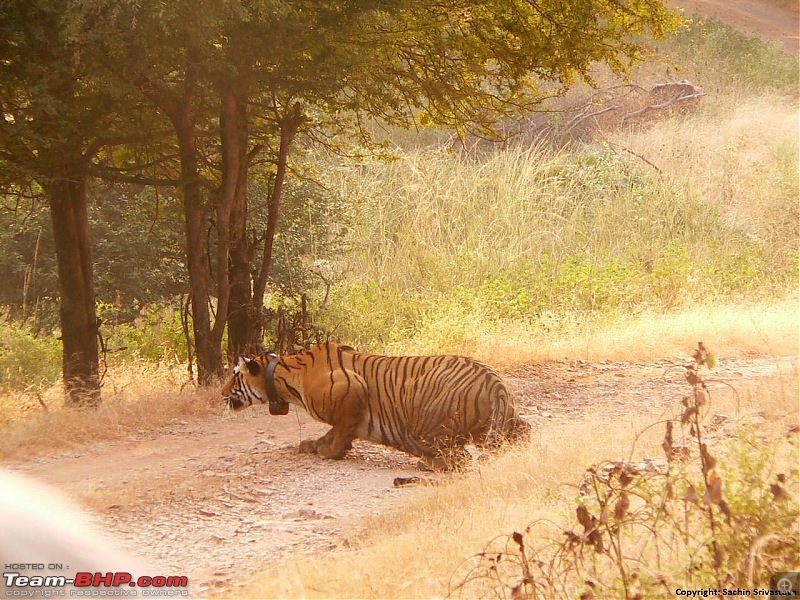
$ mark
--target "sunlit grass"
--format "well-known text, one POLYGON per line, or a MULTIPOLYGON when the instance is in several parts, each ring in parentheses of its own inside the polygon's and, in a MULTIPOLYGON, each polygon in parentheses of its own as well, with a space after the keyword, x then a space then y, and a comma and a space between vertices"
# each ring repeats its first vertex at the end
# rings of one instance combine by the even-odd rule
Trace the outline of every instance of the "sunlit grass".
POLYGON ((378 162, 339 172, 339 192, 359 207, 344 234, 348 250, 333 266, 336 284, 320 321, 343 338, 373 350, 392 350, 422 343, 446 351, 462 351, 487 331, 520 330, 518 338, 539 330, 551 335, 627 315, 693 312, 703 305, 711 315, 715 306, 764 302, 796 297, 800 225, 798 206, 798 117, 796 99, 767 93, 740 104, 715 105, 638 128, 613 131, 608 143, 556 150, 544 144, 461 156, 440 148, 409 151, 390 163, 378 162))
POLYGON ((756 354, 779 356, 796 356, 800 348, 797 298, 792 298, 775 304, 758 304, 747 306, 725 305, 702 305, 684 310, 668 312, 644 312, 637 315, 617 315, 613 319, 596 322, 575 322, 565 326, 561 320, 561 331, 554 335, 537 327, 514 325, 495 331, 485 331, 475 338, 473 352, 490 360, 500 368, 510 369, 527 363, 550 360, 582 360, 593 361, 608 360, 649 361, 681 355, 687 346, 702 340, 713 340, 717 352, 725 356, 745 356, 756 354))

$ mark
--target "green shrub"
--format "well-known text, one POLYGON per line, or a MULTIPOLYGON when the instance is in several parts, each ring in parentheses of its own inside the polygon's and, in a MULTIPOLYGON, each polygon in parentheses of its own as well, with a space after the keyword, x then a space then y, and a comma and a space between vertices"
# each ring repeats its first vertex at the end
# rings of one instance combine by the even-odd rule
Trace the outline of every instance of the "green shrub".
POLYGON ((675 40, 661 43, 663 47, 692 79, 702 78, 703 84, 716 90, 737 88, 741 91, 753 92, 796 90, 799 81, 797 57, 788 54, 777 43, 750 36, 714 19, 704 19, 690 24, 682 30, 675 40))
POLYGON ((114 313, 101 303, 98 307, 98 314, 103 321, 102 334, 111 359, 143 359, 150 362, 169 361, 184 362, 187 356, 186 341, 180 311, 172 307, 150 307, 144 311, 132 322, 115 323, 105 319, 106 312, 114 313))
POLYGON ((40 391, 58 381, 61 375, 62 365, 61 342, 53 336, 36 337, 24 327, 8 323, 0 323, 0 388, 16 390, 16 391, 29 390, 40 391))

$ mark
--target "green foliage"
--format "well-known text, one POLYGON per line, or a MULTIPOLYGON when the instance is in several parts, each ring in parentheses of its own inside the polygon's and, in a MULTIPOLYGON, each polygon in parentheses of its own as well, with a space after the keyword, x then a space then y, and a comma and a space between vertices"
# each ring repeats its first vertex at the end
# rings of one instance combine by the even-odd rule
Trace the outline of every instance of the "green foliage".
POLYGON ((187 291, 184 250, 183 214, 178 199, 168 192, 160 191, 156 194, 151 188, 118 185, 113 187, 95 186, 91 191, 90 217, 92 229, 96 287, 98 302, 105 304, 103 321, 114 323, 130 323, 148 311, 156 310, 160 306, 175 304, 175 299, 187 291))
POLYGON ((412 289, 402 289, 392 286, 382 286, 375 282, 356 283, 346 287, 340 285, 335 287, 330 305, 318 315, 319 323, 343 339, 350 340, 360 348, 373 351, 378 351, 414 333, 418 326, 430 297, 412 289))
POLYGON ((537 278, 535 273, 529 268, 524 267, 519 270, 504 270, 495 277, 489 279, 482 284, 477 295, 484 298, 489 311, 501 319, 524 319, 543 310, 546 304, 546 299, 542 293, 541 278, 537 278))
POLYGON ((0 294, 0 304, 12 319, 32 319, 35 329, 55 326, 57 317, 57 271, 50 219, 46 208, 39 202, 22 202, 6 197, 0 197, 0 294))
POLYGON ((59 380, 61 372, 61 345, 55 336, 35 336, 25 328, 6 323, 0 323, 0 388, 23 390, 41 391, 59 380))
POLYGON ((186 340, 180 311, 173 307, 158 308, 155 304, 141 311, 133 321, 113 322, 113 316, 119 313, 116 306, 101 303, 98 307, 98 316, 104 320, 104 341, 111 356, 123 359, 142 359, 149 362, 183 362, 187 359, 186 340))
MULTIPOLYGON (((278 223, 273 252, 273 264, 270 275, 271 289, 287 297, 299 297, 304 293, 322 297, 325 289, 325 281, 331 277, 329 261, 339 256, 343 249, 344 240, 341 234, 346 234, 349 216, 346 200, 322 184, 295 177, 288 177, 284 191, 280 217, 278 223)), ((266 210, 263 204, 268 191, 263 181, 256 179, 251 186, 251 224, 255 231, 266 229, 266 210)))
MULTIPOLYGON (((174 303, 176 297, 186 291, 183 243, 183 218, 176 199, 163 191, 156 197, 151 189, 129 186, 102 187, 94 186, 90 191, 89 219, 92 230, 96 293, 98 302, 104 305, 103 321, 115 324, 132 322, 145 309, 174 303)), ((0 303, 14 319, 34 318, 34 327, 44 329, 58 327, 58 279, 51 222, 44 206, 32 201, 18 203, 6 197, 2 199, 5 210, 0 211, 0 245, 4 250, 0 255, 0 303)))
MULTIPOLYGON (((150 307, 130 322, 116 322, 112 319, 119 312, 115 306, 99 302, 97 315, 105 321, 102 331, 108 353, 106 357, 110 364, 142 360, 152 363, 181 363, 186 361, 186 343, 180 312, 175 309, 150 307)), ((26 326, 13 321, 7 321, 0 324, 0 390, 31 391, 41 392, 60 381, 62 356, 61 343, 55 334, 40 333, 36 335, 26 326)))
POLYGON ((425 346, 428 333, 445 340, 444 330, 451 326, 454 345, 462 345, 461 320, 470 323, 551 322, 550 315, 613 315, 650 306, 669 308, 693 302, 695 298, 756 297, 789 289, 797 276, 794 269, 797 235, 780 213, 758 215, 773 224, 770 243, 741 231, 737 222, 724 217, 718 206, 696 195, 689 185, 659 176, 647 167, 604 148, 574 146, 569 153, 542 146, 534 149, 513 148, 460 156, 433 149, 411 151, 393 162, 368 164, 351 171, 338 184, 355 205, 351 226, 345 233, 345 252, 333 267, 340 274, 323 322, 346 338, 373 347, 413 338, 425 346))
POLYGON ((729 89, 738 88, 742 91, 759 92, 770 90, 796 92, 800 75, 798 71, 798 57, 787 54, 777 43, 764 41, 756 37, 749 36, 713 19, 705 19, 682 28, 674 44, 674 58, 691 80, 696 82, 701 75, 702 86, 729 89))
POLYGON ((779 465, 797 454, 797 438, 789 438, 780 442, 765 440, 756 427, 744 425, 735 440, 729 440, 720 453, 725 469, 723 492, 735 521, 735 526, 721 527, 718 540, 728 568, 745 576, 750 562, 755 570, 758 587, 768 587, 770 574, 780 571, 793 570, 797 567, 800 554, 800 541, 796 536, 800 514, 796 501, 799 492, 796 484, 800 479, 800 472, 796 466, 784 472, 779 465))

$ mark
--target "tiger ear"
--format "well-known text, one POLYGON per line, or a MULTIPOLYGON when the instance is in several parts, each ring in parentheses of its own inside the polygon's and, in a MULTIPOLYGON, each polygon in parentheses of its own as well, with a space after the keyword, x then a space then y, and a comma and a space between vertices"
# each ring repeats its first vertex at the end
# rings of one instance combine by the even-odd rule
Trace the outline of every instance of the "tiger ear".
POLYGON ((247 368, 251 376, 258 376, 261 371, 261 366, 259 362, 255 360, 244 359, 247 368))

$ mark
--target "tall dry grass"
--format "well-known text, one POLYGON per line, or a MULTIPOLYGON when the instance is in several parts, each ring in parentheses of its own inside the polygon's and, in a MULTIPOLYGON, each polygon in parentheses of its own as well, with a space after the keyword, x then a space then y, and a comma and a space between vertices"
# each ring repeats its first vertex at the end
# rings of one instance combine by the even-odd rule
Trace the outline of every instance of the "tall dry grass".
MULTIPOLYGON (((355 208, 346 223, 336 225, 347 249, 332 266, 335 286, 320 321, 337 336, 374 351, 481 352, 481 342, 492 330, 515 339, 540 340, 597 329, 614 320, 649 314, 655 319, 666 312, 714 311, 715 306, 796 298, 800 230, 797 59, 783 54, 777 46, 750 39, 717 22, 694 23, 677 38, 660 46, 664 56, 633 73, 633 81, 643 87, 686 77, 707 92, 703 99, 622 124, 621 118, 595 124, 594 138, 561 145, 547 141, 466 151, 424 131, 416 142, 400 135, 395 160, 328 168, 330 188, 355 208)), ((580 90, 561 103, 585 101, 588 90, 580 90)), ((597 80, 608 86, 620 85, 602 75, 597 80)))
MULTIPOLYGON (((672 53, 688 65, 676 78, 689 72, 693 83, 703 86, 707 95, 690 106, 610 128, 597 127, 595 142, 555 146, 549 142, 464 152, 439 142, 426 146, 406 142, 392 162, 377 161, 331 171, 331 187, 356 208, 339 232, 348 249, 333 266, 335 277, 332 300, 322 317, 325 325, 355 343, 376 350, 393 350, 418 344, 421 350, 456 351, 473 345, 472 329, 518 330, 550 334, 590 319, 601 321, 651 311, 696 309, 701 297, 709 305, 792 298, 796 292, 800 230, 799 176, 797 62, 767 45, 748 40, 719 25, 704 24, 690 30, 672 53), (724 49, 725 64, 719 70, 709 69, 709 57, 724 49)), ((636 75, 644 80, 664 74, 652 64, 636 75)))
POLYGON ((609 145, 567 151, 541 146, 497 151, 487 155, 459 156, 440 149, 415 151, 394 162, 372 164, 345 174, 338 183, 342 195, 351 198, 359 210, 345 233, 350 249, 333 268, 338 272, 331 302, 320 319, 343 338, 372 350, 465 352, 489 331, 519 331, 518 337, 538 338, 579 331, 588 320, 596 324, 641 313, 663 314, 664 310, 713 312, 715 306, 795 297, 798 259, 797 114, 789 102, 774 109, 756 135, 745 136, 743 123, 753 110, 741 106, 723 120, 707 112, 665 120, 642 130, 615 133, 609 145), (614 148, 624 147, 656 166, 659 170, 629 154, 619 155, 614 148))
POLYGON ((659 121, 642 130, 613 133, 612 139, 651 161, 691 196, 699 199, 720 212, 727 226, 763 246, 770 255, 796 259, 796 242, 800 228, 798 220, 798 141, 800 137, 797 101, 780 94, 767 93, 741 100, 710 98, 708 107, 682 118, 659 121))

